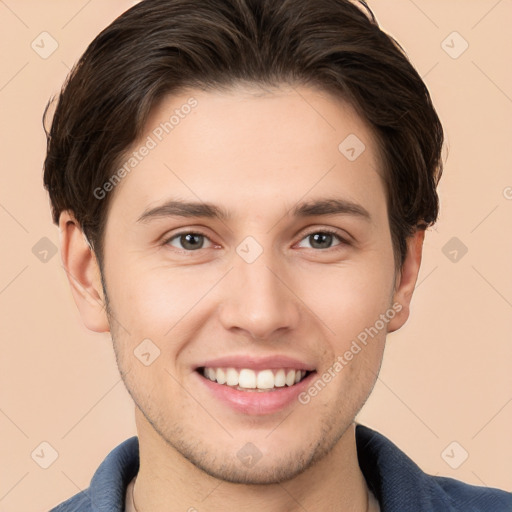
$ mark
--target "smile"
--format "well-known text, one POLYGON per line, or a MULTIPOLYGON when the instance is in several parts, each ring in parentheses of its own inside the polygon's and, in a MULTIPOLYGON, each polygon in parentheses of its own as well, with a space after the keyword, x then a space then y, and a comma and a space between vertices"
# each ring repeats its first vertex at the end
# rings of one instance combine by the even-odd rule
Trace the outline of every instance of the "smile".
POLYGON ((289 387, 299 383, 311 373, 310 371, 286 368, 274 369, 265 369, 258 371, 247 368, 238 369, 230 367, 226 368, 201 367, 197 369, 201 375, 210 380, 219 384, 231 387, 241 391, 251 391, 262 392, 275 390, 287 386, 289 387))
POLYGON ((203 387, 215 402, 220 403, 239 414, 254 416, 264 416, 280 412, 298 403, 298 396, 309 387, 317 372, 313 370, 303 370, 291 368, 256 369, 244 368, 201 366, 196 368, 192 375, 197 376, 199 386, 203 387))

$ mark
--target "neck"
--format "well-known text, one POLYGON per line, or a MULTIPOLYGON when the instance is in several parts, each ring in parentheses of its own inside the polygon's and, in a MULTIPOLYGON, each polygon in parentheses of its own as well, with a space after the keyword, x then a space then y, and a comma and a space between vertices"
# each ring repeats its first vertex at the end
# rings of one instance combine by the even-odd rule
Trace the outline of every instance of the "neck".
POLYGON ((139 441, 140 465, 133 494, 137 512, 180 512, 206 509, 210 512, 219 512, 227 510, 259 511, 263 508, 269 512, 318 512, 328 510, 343 512, 356 512, 366 511, 368 507, 368 493, 365 480, 358 465, 354 423, 350 425, 331 451, 293 479, 269 485, 232 483, 210 476, 193 464, 160 437, 137 409, 136 418, 139 441))

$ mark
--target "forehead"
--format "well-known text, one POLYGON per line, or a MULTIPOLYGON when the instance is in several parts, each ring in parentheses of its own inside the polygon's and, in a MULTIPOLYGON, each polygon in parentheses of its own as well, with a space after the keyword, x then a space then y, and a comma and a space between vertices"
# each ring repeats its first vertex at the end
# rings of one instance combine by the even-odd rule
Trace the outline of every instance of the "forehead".
POLYGON ((272 90, 236 87, 227 92, 190 90, 166 97, 153 109, 147 121, 143 135, 129 149, 124 156, 126 175, 114 189, 113 206, 135 222, 145 210, 171 197, 223 205, 223 211, 235 214, 245 211, 256 211, 260 217, 306 199, 310 196, 340 196, 350 201, 367 204, 370 208, 385 199, 378 148, 371 129, 349 104, 315 88, 283 86, 272 90))

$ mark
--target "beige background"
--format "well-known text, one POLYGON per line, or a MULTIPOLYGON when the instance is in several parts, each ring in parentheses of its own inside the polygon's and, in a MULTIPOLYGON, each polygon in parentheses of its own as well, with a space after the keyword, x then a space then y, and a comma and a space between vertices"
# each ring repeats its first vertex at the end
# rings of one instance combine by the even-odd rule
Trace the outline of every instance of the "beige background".
MULTIPOLYGON (((440 189, 442 211, 438 225, 427 234, 423 264, 409 322, 400 332, 390 335, 380 379, 358 420, 388 436, 429 473, 455 477, 470 483, 512 489, 512 370, 511 316, 512 308, 512 179, 510 156, 512 92, 509 52, 512 45, 512 2, 508 0, 375 0, 370 2, 383 28, 399 39, 428 85, 446 131, 448 157, 440 189), (456 470, 449 467, 462 461, 464 450, 470 455, 456 470), (459 245, 456 262, 449 242, 459 245), (462 256, 461 243, 469 250, 462 256)), ((40 118, 48 98, 57 92, 68 71, 96 34, 134 1, 67 0, 54 1, 0 0, 0 46, 3 55, 0 71, 1 144, 0 223, 2 242, 0 273, 1 356, 0 361, 0 512, 44 511, 87 486, 95 469, 113 447, 135 433, 132 403, 118 375, 108 335, 92 334, 81 324, 58 254, 41 252, 59 242, 58 228, 51 223, 48 199, 42 185, 42 164, 46 146, 40 118), (59 43, 55 52, 44 60, 31 47, 32 40, 39 44, 45 30, 59 43), (46 470, 37 464, 50 461, 51 449, 40 443, 48 442, 59 456, 46 470)), ((45 50, 51 49, 51 40, 45 39, 45 50)))

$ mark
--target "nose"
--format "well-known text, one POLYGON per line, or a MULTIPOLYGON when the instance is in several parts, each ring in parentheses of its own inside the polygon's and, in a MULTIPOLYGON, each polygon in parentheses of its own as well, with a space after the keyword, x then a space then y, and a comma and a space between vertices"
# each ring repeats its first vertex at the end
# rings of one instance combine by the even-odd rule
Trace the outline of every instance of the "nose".
POLYGON ((283 264, 278 265, 276 258, 272 257, 271 251, 264 251, 256 260, 250 264, 236 254, 234 258, 234 267, 225 281, 221 299, 220 312, 220 319, 224 328, 232 331, 236 330, 250 337, 262 340, 271 339, 278 330, 280 335, 289 330, 296 328, 300 317, 300 300, 294 286, 293 280, 283 264))

